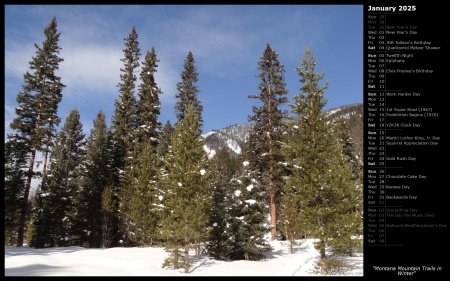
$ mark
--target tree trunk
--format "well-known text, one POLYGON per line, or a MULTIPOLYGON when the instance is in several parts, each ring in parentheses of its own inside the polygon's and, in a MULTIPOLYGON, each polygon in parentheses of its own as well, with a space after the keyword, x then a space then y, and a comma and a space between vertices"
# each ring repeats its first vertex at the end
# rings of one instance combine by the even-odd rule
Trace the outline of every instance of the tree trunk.
POLYGON ((184 261, 184 269, 185 273, 189 273, 190 264, 189 257, 189 245, 187 245, 189 244, 185 245, 185 251, 184 249, 185 254, 184 261))
POLYGON ((174 265, 174 269, 178 269, 179 267, 179 262, 178 245, 176 245, 173 253, 174 257, 173 261, 174 265))
POLYGON ((294 252, 294 242, 295 242, 293 238, 289 240, 290 242, 290 253, 293 254, 294 252))
POLYGON ((273 164, 274 166, 274 161, 272 161, 272 156, 273 152, 272 147, 272 138, 270 134, 269 136, 269 166, 270 164, 269 171, 269 181, 270 201, 271 223, 273 227, 271 231, 271 239, 274 240, 276 239, 277 229, 276 208, 276 193, 274 181, 274 171, 273 164))
POLYGON ((23 201, 20 216, 18 232, 17 247, 22 247, 23 245, 24 233, 25 223, 25 219, 28 206, 28 198, 31 184, 33 169, 35 159, 36 149, 36 148, 32 150, 29 167, 28 171, 28 175, 25 187, 23 201))
MULTIPOLYGON (((41 186, 43 186, 45 182, 46 178, 46 172, 47 162, 48 154, 48 149, 45 153, 43 165, 42 178, 41 182, 41 186)), ((48 148, 48 147, 47 145, 47 150, 48 148)))
POLYGON ((276 208, 275 197, 275 193, 273 185, 273 184, 274 183, 270 184, 270 188, 271 192, 270 197, 271 219, 271 223, 273 226, 271 233, 272 238, 270 239, 275 240, 276 238, 277 229, 276 224, 276 208))

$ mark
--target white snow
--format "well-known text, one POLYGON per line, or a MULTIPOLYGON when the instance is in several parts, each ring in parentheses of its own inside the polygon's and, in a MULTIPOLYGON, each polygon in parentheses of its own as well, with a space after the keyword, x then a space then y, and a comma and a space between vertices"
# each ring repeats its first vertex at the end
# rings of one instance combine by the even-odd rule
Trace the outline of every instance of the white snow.
POLYGON ((205 140, 208 136, 218 133, 215 131, 211 131, 207 133, 202 135, 202 136, 205 140))
POLYGON ((237 154, 241 154, 241 149, 238 143, 235 141, 231 139, 227 139, 227 144, 229 148, 237 154))
POLYGON ((248 199, 250 200, 245 200, 245 202, 251 205, 256 203, 256 200, 252 199, 248 199))
MULTIPOLYGON (((37 249, 26 246, 20 247, 5 247, 5 267, 4 276, 314 276, 321 275, 313 271, 315 262, 319 260, 320 254, 314 248, 312 239, 298 240, 298 245, 294 245, 294 253, 289 254, 289 241, 272 241, 266 238, 274 250, 266 253, 266 259, 261 261, 247 261, 243 260, 227 262, 213 259, 205 255, 195 256, 194 252, 190 253, 198 259, 191 267, 191 273, 184 273, 183 269, 172 270, 160 267, 168 255, 162 247, 120 247, 103 249, 97 248, 65 247, 37 249)), ((340 274, 347 276, 363 276, 363 251, 357 253, 355 257, 342 257, 351 267, 340 274)))
POLYGON ((205 146, 204 144, 203 148, 206 152, 208 156, 208 159, 211 159, 216 153, 217 152, 213 149, 209 149, 206 144, 205 146))

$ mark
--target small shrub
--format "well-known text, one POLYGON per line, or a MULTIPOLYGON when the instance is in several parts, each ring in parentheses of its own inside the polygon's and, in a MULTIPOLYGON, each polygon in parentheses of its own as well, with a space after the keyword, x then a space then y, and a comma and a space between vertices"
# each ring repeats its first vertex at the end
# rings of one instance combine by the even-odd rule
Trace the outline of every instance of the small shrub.
POLYGON ((314 266, 314 269, 312 273, 316 274, 327 275, 335 275, 344 274, 346 270, 350 269, 350 266, 343 260, 338 259, 334 258, 330 258, 324 261, 317 261, 314 266))

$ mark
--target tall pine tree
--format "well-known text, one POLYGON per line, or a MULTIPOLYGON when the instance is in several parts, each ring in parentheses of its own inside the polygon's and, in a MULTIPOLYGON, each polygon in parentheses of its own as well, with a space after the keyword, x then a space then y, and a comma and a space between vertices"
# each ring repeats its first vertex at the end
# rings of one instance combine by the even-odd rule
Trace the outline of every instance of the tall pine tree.
POLYGON ((121 82, 117 85, 119 88, 119 99, 115 101, 115 108, 114 115, 112 119, 111 129, 113 134, 113 139, 115 159, 114 160, 116 170, 115 182, 118 186, 119 179, 119 175, 124 168, 125 163, 125 159, 133 141, 135 130, 137 126, 136 115, 136 104, 135 83, 137 79, 135 72, 140 65, 139 61, 140 57, 140 51, 138 39, 138 35, 134 26, 128 37, 124 39, 125 50, 123 48, 124 57, 120 60, 124 63, 124 67, 119 70, 123 73, 120 76, 121 82))
MULTIPOLYGON (((301 211, 299 202, 301 201, 300 194, 297 186, 291 184, 290 179, 292 173, 288 175, 288 181, 282 188, 282 192, 280 197, 279 212, 279 231, 289 243, 289 247, 290 253, 294 253, 294 247, 296 244, 296 240, 302 238, 307 238, 306 228, 304 228, 299 218, 299 214, 301 211)), ((297 165, 292 163, 290 159, 296 159, 297 155, 295 153, 296 151, 290 145, 282 148, 282 152, 291 165, 297 165)), ((289 129, 290 132, 296 132, 297 125, 291 125, 289 129)), ((296 137, 294 133, 290 136, 292 138, 296 137)), ((291 139, 287 139, 288 144, 291 139)), ((284 164, 287 165, 286 161, 284 164)))
POLYGON ((36 154, 40 150, 44 155, 44 165, 42 175, 42 182, 45 181, 47 161, 48 154, 51 150, 56 132, 56 128, 59 124, 60 120, 57 114, 58 105, 62 98, 62 89, 66 86, 61 83, 61 78, 55 74, 64 58, 58 57, 61 47, 58 45, 60 33, 57 32, 57 21, 55 16, 44 30, 45 39, 42 45, 42 48, 35 44, 36 54, 29 63, 31 72, 27 71, 24 75, 24 83, 22 86, 23 91, 18 94, 17 101, 19 105, 16 109, 17 117, 10 123, 10 128, 18 132, 10 135, 10 140, 15 145, 19 145, 28 150, 28 171, 26 174, 26 182, 23 191, 23 197, 22 207, 19 220, 17 246, 19 247, 23 245, 25 222, 26 214, 28 207, 28 200, 32 179, 35 175, 34 167, 36 154))
POLYGON ((154 231, 157 221, 155 212, 152 212, 152 202, 154 198, 155 173, 157 164, 156 151, 159 141, 159 135, 161 128, 161 124, 158 119, 160 112, 160 105, 159 96, 162 92, 157 86, 154 76, 158 61, 154 48, 149 52, 147 52, 145 59, 142 63, 141 82, 138 93, 139 99, 136 106, 136 129, 132 141, 128 146, 126 159, 124 163, 124 171, 120 180, 120 184, 119 195, 120 193, 119 217, 120 225, 125 237, 126 245, 145 243, 147 245, 151 242, 154 237, 154 231), (144 210, 148 210, 148 212, 141 213, 144 210))
POLYGON ((357 194, 361 192, 359 183, 353 178, 352 167, 348 157, 343 152, 343 145, 338 141, 336 124, 328 119, 323 109, 327 102, 324 93, 328 86, 328 82, 321 86, 320 81, 324 78, 324 73, 315 73, 316 60, 307 46, 305 56, 301 62, 301 66, 296 68, 302 84, 301 93, 294 96, 295 103, 291 105, 293 113, 299 116, 294 135, 287 143, 283 150, 287 164, 292 174, 287 181, 288 191, 293 192, 299 207, 298 220, 291 223, 300 223, 310 237, 317 239, 315 245, 320 254, 321 259, 319 266, 326 271, 327 263, 326 249, 330 246, 335 249, 348 246, 348 241, 354 233, 353 223, 360 225, 361 214, 355 213, 355 207, 361 197, 357 194))
POLYGON ((361 159, 358 154, 356 145, 354 141, 351 137, 349 128, 347 124, 344 120, 336 120, 336 133, 338 141, 342 146, 342 152, 347 159, 348 163, 352 168, 352 180, 353 186, 347 191, 345 200, 349 205, 349 206, 342 215, 341 222, 337 231, 341 234, 342 239, 336 239, 337 243, 330 243, 332 251, 336 254, 353 256, 355 250, 361 248, 362 244, 362 240, 358 238, 363 236, 363 164, 361 159))
POLYGON ((222 147, 217 150, 217 152, 209 161, 209 179, 213 203, 211 211, 210 222, 212 228, 208 242, 207 248, 209 255, 219 260, 227 260, 231 250, 228 243, 231 233, 227 231, 227 226, 230 222, 229 203, 231 202, 229 185, 232 178, 237 172, 237 166, 239 163, 238 157, 231 157, 226 147, 222 147))
POLYGON ((162 127, 161 123, 158 119, 160 114, 161 104, 158 96, 163 93, 157 86, 154 75, 156 73, 159 60, 156 56, 155 50, 153 47, 150 52, 147 52, 145 59, 142 63, 142 70, 140 75, 142 83, 140 85, 138 94, 139 98, 136 111, 137 127, 135 139, 137 143, 144 143, 151 142, 154 148, 156 148, 160 131, 162 127))
POLYGON ((175 111, 178 122, 184 119, 184 115, 186 114, 186 110, 189 105, 192 104, 195 112, 198 117, 197 125, 198 129, 198 134, 200 135, 202 131, 203 121, 202 115, 203 107, 202 102, 198 99, 198 95, 200 91, 196 83, 198 82, 198 73, 195 64, 194 56, 190 50, 184 62, 184 68, 181 74, 181 81, 177 83, 177 87, 178 93, 174 96, 179 99, 175 106, 175 111))
MULTIPOLYGON (((348 156, 353 168, 353 173, 355 178, 362 180, 363 174, 363 162, 362 155, 359 154, 356 142, 354 140, 351 135, 349 122, 343 118, 338 120, 337 121, 337 136, 341 144, 343 145, 344 153, 348 156)), ((353 117, 350 117, 350 123, 351 121, 355 122, 353 117)))
POLYGON ((156 237, 156 231, 158 227, 160 211, 158 196, 158 186, 157 173, 158 171, 156 154, 154 145, 150 141, 136 146, 133 155, 127 162, 123 177, 121 178, 120 201, 119 211, 122 231, 129 240, 130 245, 138 245, 151 246, 156 237))
MULTIPOLYGON (((114 115, 112 119, 111 129, 113 138, 113 175, 111 188, 113 188, 113 202, 120 203, 118 197, 120 192, 121 178, 127 164, 126 160, 133 150, 133 143, 137 126, 137 118, 136 113, 137 107, 137 103, 135 91, 135 84, 137 79, 136 70, 140 65, 139 61, 141 56, 138 39, 138 35, 134 26, 131 32, 127 38, 124 38, 125 49, 123 49, 124 57, 120 60, 124 63, 124 67, 119 70, 123 73, 120 76, 121 81, 118 85, 120 94, 119 99, 115 101, 115 108, 114 115)), ((117 220, 119 220, 118 205, 112 207, 117 220)), ((124 237, 126 246, 129 237, 124 237)), ((119 240, 120 233, 116 231, 119 240)))
POLYGON ((5 246, 14 246, 17 242, 17 228, 19 224, 19 220, 23 201, 23 191, 25 188, 25 183, 27 164, 27 155, 30 151, 27 149, 23 149, 27 146, 17 145, 10 140, 5 143, 5 150, 4 159, 5 167, 4 174, 5 178, 4 189, 4 196, 5 218, 4 222, 5 238, 5 246))
POLYGON ((267 191, 260 183, 254 173, 250 168, 249 161, 244 161, 241 174, 231 180, 229 187, 231 189, 228 204, 230 218, 228 224, 226 231, 230 236, 227 242, 230 249, 228 256, 231 260, 260 260, 264 258, 264 253, 272 250, 270 244, 265 240, 264 236, 271 228, 267 219, 268 208, 267 199, 267 191))
POLYGON ((289 101, 286 96, 288 92, 285 88, 284 75, 284 66, 279 62, 277 53, 267 44, 266 48, 258 64, 258 68, 261 73, 257 76, 260 82, 259 87, 260 93, 255 95, 249 95, 249 98, 257 99, 261 102, 260 106, 252 106, 253 114, 249 116, 248 120, 255 123, 250 136, 248 145, 249 145, 247 158, 251 164, 251 168, 259 173, 261 178, 259 180, 263 185, 267 185, 270 208, 271 221, 272 225, 272 239, 276 239, 277 227, 277 203, 283 183, 283 178, 284 170, 281 164, 283 158, 280 151, 281 143, 286 127, 284 120, 287 116, 287 111, 280 108, 289 101))
POLYGON ((171 142, 168 152, 165 157, 166 169, 162 177, 164 189, 160 196, 164 211, 162 219, 161 232, 162 237, 166 242, 166 249, 169 253, 169 257, 164 262, 163 267, 183 268, 185 272, 189 272, 191 263, 189 249, 198 249, 200 244, 206 242, 211 228, 209 214, 212 199, 208 184, 207 161, 207 155, 204 149, 204 140, 199 134, 198 116, 192 103, 186 109, 183 120, 178 121, 174 132, 171 137, 171 142))
POLYGON ((38 193, 38 201, 37 214, 35 224, 34 239, 30 241, 30 245, 38 248, 47 247, 60 247, 72 245, 77 245, 77 241, 72 232, 78 210, 79 198, 80 181, 82 174, 82 164, 84 161, 84 135, 79 113, 77 109, 73 109, 69 114, 57 138, 52 155, 48 178, 41 187, 38 193))
MULTIPOLYGON (((78 205, 78 216, 74 230, 80 238, 80 246, 86 246, 92 248, 96 248, 111 244, 113 239, 111 236, 105 237, 103 231, 104 227, 103 216, 102 198, 105 188, 111 188, 111 177, 112 173, 111 156, 111 145, 110 143, 111 135, 105 120, 106 117, 104 112, 100 111, 93 122, 93 126, 87 139, 86 146, 86 156, 85 167, 82 179, 82 188, 80 192, 80 201, 78 205)), ((112 218, 108 217, 110 224, 114 222, 112 218)))
POLYGON ((125 159, 127 150, 130 146, 133 139, 137 123, 136 118, 136 104, 135 83, 137 79, 135 72, 140 65, 139 61, 140 57, 140 51, 138 39, 138 35, 134 26, 128 37, 124 39, 125 41, 125 49, 123 49, 124 57, 120 60, 124 63, 124 67, 119 70, 123 73, 120 76, 121 81, 118 85, 120 94, 120 99, 115 101, 115 108, 114 115, 112 119, 112 127, 114 136, 120 155, 125 159))
POLYGON ((158 166, 159 167, 163 165, 163 159, 167 152, 170 145, 170 138, 173 132, 174 132, 174 128, 169 120, 168 119, 166 123, 163 127, 160 134, 159 135, 159 141, 156 150, 156 154, 158 166))

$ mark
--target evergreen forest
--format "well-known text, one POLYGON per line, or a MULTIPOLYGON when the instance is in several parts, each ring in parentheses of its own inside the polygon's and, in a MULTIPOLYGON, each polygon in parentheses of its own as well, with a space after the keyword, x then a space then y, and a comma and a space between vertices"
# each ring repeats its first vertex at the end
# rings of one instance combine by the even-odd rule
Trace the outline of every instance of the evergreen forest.
POLYGON ((78 246, 88 248, 163 246, 168 254, 162 266, 189 272, 193 261, 191 251, 202 253, 221 260, 262 260, 265 252, 272 250, 264 236, 288 241, 292 250, 297 240, 307 237, 317 239, 315 246, 321 255, 320 267, 327 268, 333 255, 351 255, 362 247, 363 223, 363 171, 361 138, 363 127, 355 118, 336 117, 323 109, 328 104, 325 95, 328 85, 325 74, 315 71, 317 62, 312 51, 306 47, 297 67, 298 77, 298 93, 288 100, 283 65, 269 43, 256 63, 258 74, 255 80, 256 93, 247 96, 256 102, 248 111, 249 128, 239 153, 232 153, 225 147, 218 147, 213 156, 205 150, 206 139, 203 133, 202 101, 198 98, 201 90, 198 85, 199 75, 194 54, 188 49, 176 87, 175 122, 162 124, 159 118, 161 110, 160 96, 163 92, 155 79, 159 61, 155 48, 140 50, 138 33, 134 25, 124 41, 122 63, 114 112, 109 126, 104 112, 98 111, 89 134, 84 134, 79 111, 75 107, 65 119, 58 115, 58 105, 64 97, 64 78, 57 75, 59 65, 65 61, 60 55, 58 24, 54 17, 44 31, 45 39, 40 45, 35 44, 36 50, 23 77, 22 89, 17 95, 16 113, 5 141, 5 181, 4 190, 5 222, 5 246, 23 246, 25 242, 31 247, 40 248, 78 246), (35 196, 30 196, 31 180, 39 180, 35 196), (42 169, 37 169, 37 155, 42 155, 42 169), (282 110, 286 105, 290 110, 282 110))

